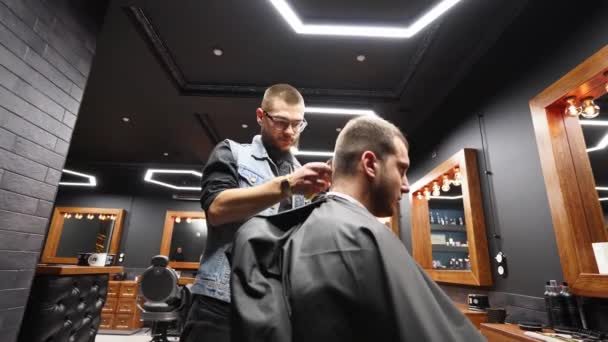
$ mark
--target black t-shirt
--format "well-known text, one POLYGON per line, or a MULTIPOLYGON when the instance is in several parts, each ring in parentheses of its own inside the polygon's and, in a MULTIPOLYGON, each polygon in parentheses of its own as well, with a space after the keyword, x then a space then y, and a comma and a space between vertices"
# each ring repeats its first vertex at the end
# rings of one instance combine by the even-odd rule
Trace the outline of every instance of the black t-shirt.
MULTIPOLYGON (((201 195, 201 206, 204 211, 207 211, 212 202, 221 192, 225 190, 239 187, 238 177, 238 167, 231 150, 229 142, 225 140, 219 143, 212 152, 203 170, 203 177, 201 183, 202 190, 201 195)), ((273 167, 271 167, 276 176, 281 176, 289 174, 293 169, 292 161, 289 154, 286 154, 284 158, 281 158, 274 161, 277 166, 278 175, 275 171, 273 167)), ((291 208, 291 197, 287 197, 280 202, 279 212, 291 208)))

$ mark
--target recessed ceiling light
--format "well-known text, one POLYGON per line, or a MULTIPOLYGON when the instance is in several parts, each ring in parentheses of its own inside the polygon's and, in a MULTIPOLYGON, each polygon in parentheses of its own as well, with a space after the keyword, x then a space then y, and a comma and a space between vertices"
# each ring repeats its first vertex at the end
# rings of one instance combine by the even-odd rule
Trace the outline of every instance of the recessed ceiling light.
POLYGON ((159 181, 153 179, 154 174, 190 174, 197 177, 202 178, 202 173, 192 170, 183 170, 161 169, 148 169, 144 177, 144 181, 167 187, 176 190, 201 191, 201 187, 178 186, 171 184, 159 181))
POLYGON ((366 56, 362 54, 356 56, 356 60, 359 62, 364 62, 366 60, 366 56))
POLYGON ((248 125, 246 124, 242 124, 241 127, 244 128, 248 128, 248 125))
POLYGON ((377 116, 374 110, 366 109, 340 108, 324 107, 305 107, 305 113, 325 114, 334 115, 360 115, 377 116))
POLYGON ((223 55, 223 50, 219 48, 214 48, 213 50, 213 54, 218 57, 223 55))
POLYGON ((125 116, 126 117, 122 117, 122 121, 126 123, 130 122, 131 119, 130 118, 125 116))
POLYGON ((163 156, 167 157, 165 156, 169 156, 169 153, 168 152, 164 152, 163 155, 163 156))
POLYGON ((390 38, 410 38, 427 26, 443 14, 461 0, 443 0, 426 13, 420 17, 410 25, 406 27, 365 26, 345 25, 321 25, 307 24, 303 23, 296 13, 289 5, 286 0, 269 0, 283 18, 297 34, 324 35, 344 36, 367 37, 390 38))
POLYGON ((94 187, 97 185, 95 176, 85 174, 66 169, 63 169, 62 172, 65 173, 70 174, 88 179, 86 183, 80 182, 59 182, 59 185, 66 186, 77 186, 94 187))
POLYGON ((608 191, 608 187, 596 186, 596 190, 601 191, 608 191))
POLYGON ((339 132, 343 129, 341 128, 336 128, 336 131, 339 132))

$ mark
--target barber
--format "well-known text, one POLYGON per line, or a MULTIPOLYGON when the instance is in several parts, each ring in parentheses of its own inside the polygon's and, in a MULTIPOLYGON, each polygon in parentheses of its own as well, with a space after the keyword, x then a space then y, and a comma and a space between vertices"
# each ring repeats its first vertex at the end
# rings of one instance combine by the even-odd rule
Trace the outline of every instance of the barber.
POLYGON ((304 118, 305 104, 302 96, 296 88, 286 84, 276 84, 266 90, 260 107, 256 109, 256 117, 262 133, 255 136, 250 144, 240 144, 230 140, 221 141, 212 152, 203 171, 201 205, 206 214, 208 229, 207 245, 192 289, 193 301, 180 342, 205 341, 230 342, 230 266, 225 252, 231 247, 235 232, 246 219, 257 214, 270 215, 304 205, 306 197, 328 189, 331 178, 331 168, 325 163, 318 162, 301 165, 291 152, 291 148, 297 144, 300 134, 308 124, 304 118))

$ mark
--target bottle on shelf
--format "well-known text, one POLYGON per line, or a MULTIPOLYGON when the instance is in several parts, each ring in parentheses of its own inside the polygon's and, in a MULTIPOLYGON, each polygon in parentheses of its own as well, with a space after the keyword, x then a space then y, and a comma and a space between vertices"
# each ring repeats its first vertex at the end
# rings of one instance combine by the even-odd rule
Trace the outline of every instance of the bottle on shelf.
POLYGON ((435 223, 434 220, 433 212, 431 210, 430 213, 430 223, 433 224, 435 223))
POLYGON ((463 218, 461 217, 458 218, 459 225, 463 226, 464 224, 463 218))
POLYGON ((560 290, 559 286, 555 280, 550 280, 550 296, 551 308, 553 323, 556 326, 564 326, 566 323, 566 310, 565 306, 564 299, 560 294, 560 290))
POLYGON ((576 297, 571 293, 568 284, 564 281, 561 290, 560 295, 563 299, 566 309, 567 318, 564 324, 570 327, 579 328, 581 327, 581 323, 580 318, 578 313, 578 309, 576 297))
POLYGON ((551 327, 554 326, 553 315, 552 311, 551 288, 550 283, 551 282, 547 281, 545 287, 544 295, 545 305, 545 309, 547 316, 548 325, 551 327))

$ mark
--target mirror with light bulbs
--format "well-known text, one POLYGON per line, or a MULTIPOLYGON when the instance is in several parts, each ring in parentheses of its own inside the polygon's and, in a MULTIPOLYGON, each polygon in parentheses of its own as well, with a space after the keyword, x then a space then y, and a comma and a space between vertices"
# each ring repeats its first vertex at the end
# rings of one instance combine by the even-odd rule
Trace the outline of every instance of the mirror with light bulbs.
POLYGON ((56 207, 54 210, 47 238, 41 258, 41 263, 58 264, 77 264, 78 253, 107 253, 114 254, 118 253, 121 234, 125 213, 124 209, 91 208, 73 207, 56 207))
POLYGON ((425 271, 437 282, 453 283, 477 286, 488 286, 492 284, 492 278, 487 243, 485 221, 482 203, 476 149, 463 149, 438 166, 411 186, 410 191, 412 242, 412 255, 425 271))
POLYGON ((207 227, 204 212, 174 211, 167 211, 166 214, 160 249, 160 254, 169 257, 169 265, 175 269, 198 269, 200 261, 206 245, 207 237, 207 227))
POLYGON ((608 161, 606 154, 608 147, 608 116, 604 112, 608 105, 608 44, 564 75, 555 75, 556 81, 536 95, 529 102, 551 216, 564 279, 570 286, 573 293, 580 296, 608 298, 608 274, 602 272, 598 265, 603 262, 603 256, 594 249, 595 245, 608 242, 608 231, 606 227, 608 208, 608 161))

